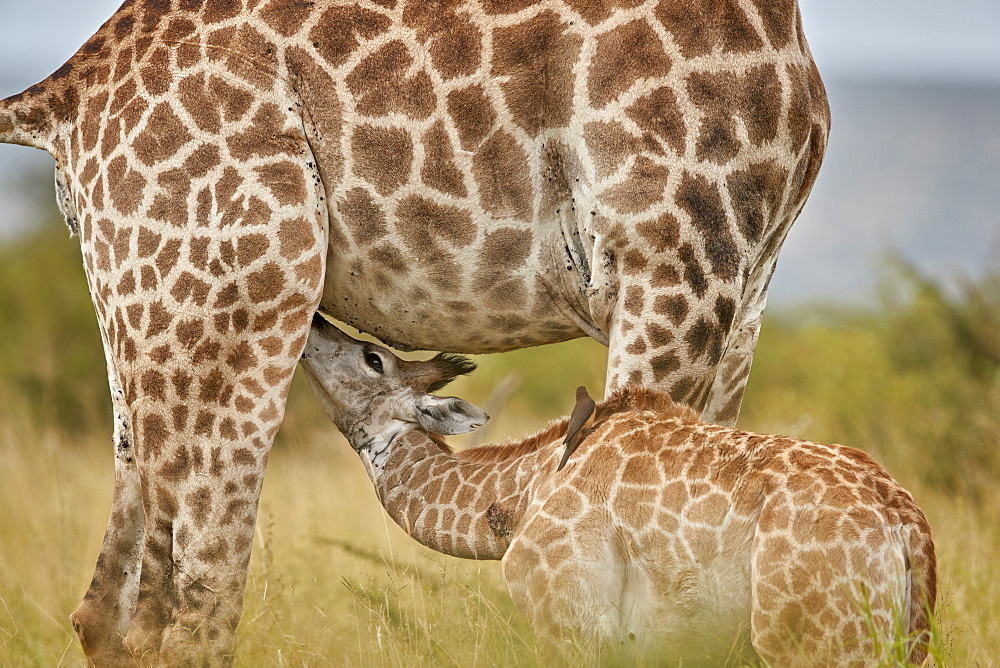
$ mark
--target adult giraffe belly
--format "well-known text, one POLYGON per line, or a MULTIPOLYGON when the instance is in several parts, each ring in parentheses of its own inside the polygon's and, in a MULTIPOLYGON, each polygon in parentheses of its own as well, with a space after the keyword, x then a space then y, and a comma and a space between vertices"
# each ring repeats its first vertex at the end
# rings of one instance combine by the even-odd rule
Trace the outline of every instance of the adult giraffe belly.
MULTIPOLYGON (((735 423, 778 250, 810 188, 825 147, 828 115, 822 86, 802 36, 793 0, 783 0, 765 12, 749 3, 718 15, 667 3, 599 7, 583 21, 563 2, 540 0, 482 12, 480 4, 459 2, 447 10, 416 3, 392 17, 366 9, 345 24, 366 26, 350 40, 359 47, 351 57, 331 49, 323 30, 286 52, 292 89, 300 96, 305 130, 328 212, 329 242, 322 309, 396 347, 479 353, 501 351, 589 335, 609 345, 608 388, 631 384, 662 388, 715 421, 735 423)), ((339 36, 340 18, 326 26, 339 36)))
POLYGON ((375 201, 363 191, 355 188, 337 202, 330 224, 330 238, 322 310, 396 348, 454 351, 468 353, 489 353, 568 340, 585 335, 566 295, 566 274, 575 270, 562 259, 562 236, 558 226, 535 225, 513 220, 499 221, 477 217, 469 209, 435 204, 432 200, 414 195, 395 205, 400 214, 390 226, 377 213, 391 203, 375 201))

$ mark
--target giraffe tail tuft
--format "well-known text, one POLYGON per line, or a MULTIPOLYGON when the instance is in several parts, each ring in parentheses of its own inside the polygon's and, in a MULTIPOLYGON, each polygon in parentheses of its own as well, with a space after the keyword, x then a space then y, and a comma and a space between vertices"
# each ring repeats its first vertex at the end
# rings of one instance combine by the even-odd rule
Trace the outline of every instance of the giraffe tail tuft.
POLYGON ((66 111, 73 107, 73 95, 67 94, 64 86, 62 91, 52 90, 50 79, 29 88, 25 91, 0 100, 0 143, 17 144, 41 149, 52 153, 58 127, 59 118, 71 116, 66 111))

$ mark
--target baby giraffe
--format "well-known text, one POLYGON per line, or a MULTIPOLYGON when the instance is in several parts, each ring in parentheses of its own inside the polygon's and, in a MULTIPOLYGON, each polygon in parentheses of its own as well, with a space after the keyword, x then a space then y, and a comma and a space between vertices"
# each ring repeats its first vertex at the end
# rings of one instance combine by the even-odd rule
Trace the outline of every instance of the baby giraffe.
POLYGON ((630 387, 591 407, 583 391, 571 435, 564 420, 521 442, 453 452, 438 435, 463 433, 483 425, 489 416, 465 400, 428 394, 475 367, 467 358, 444 354, 427 361, 403 361, 380 346, 354 340, 317 315, 303 355, 305 372, 330 417, 366 463, 381 502, 392 519, 423 545, 457 557, 502 560, 502 572, 514 601, 544 638, 605 642, 642 652, 659 651, 697 663, 755 656, 770 665, 871 663, 880 659, 906 658, 918 664, 925 657, 936 590, 935 556, 928 523, 911 496, 865 453, 849 448, 744 432, 698 422, 696 415, 659 391, 630 387), (560 470, 565 440, 577 444, 560 470))

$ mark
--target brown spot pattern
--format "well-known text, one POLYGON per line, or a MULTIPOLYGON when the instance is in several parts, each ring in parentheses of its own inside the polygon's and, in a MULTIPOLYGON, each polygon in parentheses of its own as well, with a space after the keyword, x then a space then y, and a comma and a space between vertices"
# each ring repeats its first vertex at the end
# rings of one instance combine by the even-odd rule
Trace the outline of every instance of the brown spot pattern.
POLYGON ((640 236, 649 243, 651 248, 657 252, 661 252, 678 247, 680 235, 680 225, 676 217, 669 213, 665 213, 655 220, 639 223, 636 228, 640 236))
POLYGON ((576 61, 582 42, 580 37, 565 33, 566 27, 555 12, 546 11, 525 22, 509 28, 496 29, 494 36, 494 73, 507 79, 501 84, 506 101, 516 123, 527 131, 530 136, 536 136, 543 128, 562 127, 570 121, 573 89, 572 64, 576 61))
POLYGON ((599 38, 588 81, 590 100, 595 107, 604 107, 640 79, 664 76, 670 72, 671 63, 658 37, 647 22, 640 19, 631 22, 604 34, 599 38))
POLYGON ((503 304, 507 309, 517 305, 519 300, 523 300, 524 288, 523 279, 512 279, 512 274, 519 268, 524 266, 532 251, 532 233, 528 230, 522 230, 511 228, 502 228, 492 232, 487 235, 477 266, 476 278, 474 284, 476 290, 491 292, 491 299, 498 305, 503 304))
POLYGON ((609 188, 601 194, 601 201, 607 204, 620 213, 640 213, 648 209, 652 205, 662 200, 669 175, 669 168, 644 156, 638 156, 624 181, 609 188))
POLYGON ((595 164, 597 175, 601 178, 608 176, 619 168, 630 156, 638 151, 640 145, 638 139, 627 131, 620 122, 593 122, 587 124, 584 129, 584 136, 591 158, 595 164))
POLYGON ((738 170, 731 173, 728 180, 728 187, 738 228, 746 240, 751 243, 758 243, 769 223, 780 214, 780 207, 783 197, 783 191, 788 175, 781 167, 772 162, 752 164, 744 170, 738 170))
POLYGON ((358 65, 347 77, 347 84, 357 98, 357 108, 359 112, 371 116, 382 116, 392 113, 404 114, 417 119, 427 118, 433 111, 437 101, 429 75, 422 70, 408 77, 408 71, 413 63, 413 58, 405 44, 399 41, 394 41, 385 45, 358 65))
POLYGON ((687 80, 688 92, 692 102, 700 107, 704 113, 701 130, 698 141, 698 158, 723 164, 735 157, 740 147, 733 115, 738 114, 743 118, 750 141, 757 145, 774 140, 777 135, 782 95, 780 83, 775 66, 770 64, 751 68, 739 75, 728 72, 715 74, 703 73, 692 73, 687 80))
POLYGON ((333 66, 340 66, 359 45, 360 40, 372 39, 389 28, 389 20, 372 11, 348 5, 332 7, 323 14, 311 32, 309 37, 320 55, 333 66))
POLYGON ((313 9, 313 3, 307 0, 272 0, 260 10, 260 16, 269 26, 284 37, 289 37, 298 32, 313 9))
POLYGON ((663 86, 638 99, 627 110, 628 116, 644 130, 643 145, 661 153, 659 141, 667 145, 676 153, 684 153, 687 126, 678 105, 676 95, 671 88, 663 86))
POLYGON ((359 245, 367 245, 383 237, 387 230, 384 213, 368 192, 361 188, 355 188, 348 192, 343 201, 339 203, 338 208, 350 232, 355 243, 359 245))
POLYGON ((440 243, 461 247, 468 246, 475 238, 475 231, 468 212, 456 207, 441 205, 425 198, 413 195, 406 198, 399 204, 396 212, 397 226, 411 250, 426 257, 437 251, 440 243))
POLYGON ((133 147, 139 160, 148 166, 164 161, 172 156, 185 144, 191 140, 191 135, 180 119, 176 115, 167 103, 161 103, 155 107, 143 130, 139 134, 133 142, 133 147))
POLYGON ((409 133, 402 129, 370 126, 360 126, 354 133, 351 139, 351 145, 357 175, 372 184, 381 195, 391 194, 408 180, 413 154, 413 147, 409 133))
POLYGON ((128 215, 134 214, 138 209, 143 199, 147 182, 143 176, 129 167, 125 156, 118 156, 109 163, 107 170, 107 178, 111 185, 110 192, 112 203, 121 214, 128 215))
POLYGON ((723 280, 731 280, 738 275, 741 265, 741 259, 731 232, 718 188, 703 177, 686 174, 677 190, 676 198, 678 206, 689 214, 691 225, 701 233, 706 254, 712 266, 712 273, 723 280))
POLYGON ((496 119, 496 113, 482 88, 476 85, 450 92, 447 99, 448 112, 455 124, 462 148, 466 150, 475 150, 489 134, 496 119))
POLYGON ((608 18, 613 10, 619 7, 626 8, 634 7, 642 3, 642 0, 565 0, 566 4, 581 15, 590 24, 595 25, 608 18))
POLYGON ((529 177, 530 173, 526 152, 509 133, 498 131, 479 147, 473 158, 473 175, 478 183, 483 207, 496 217, 501 218, 509 217, 524 220, 530 219, 532 210, 532 190, 529 177))
POLYGON ((454 155, 450 141, 443 123, 439 121, 432 126, 425 134, 422 142, 425 148, 425 156, 421 171, 421 177, 424 183, 444 193, 459 197, 464 197, 468 194, 461 173, 454 162, 454 155))
POLYGON ((405 25, 415 28, 419 39, 428 43, 429 51, 434 68, 444 79, 451 79, 458 76, 474 74, 480 63, 481 46, 479 29, 465 18, 454 11, 458 4, 457 0, 447 0, 443 2, 408 2, 403 12, 403 21, 405 25))
POLYGON ((798 18, 797 4, 792 0, 750 0, 754 6, 762 20, 768 40, 773 48, 778 49, 784 48, 796 33, 798 18))
POLYGON ((717 48, 724 52, 745 53, 761 49, 764 45, 746 16, 734 0, 661 0, 655 11, 655 15, 672 34, 684 57, 691 58, 707 55, 717 48), (699 16, 702 20, 691 20, 693 16, 699 16))
POLYGON ((306 201, 306 188, 305 177, 298 163, 290 161, 282 161, 257 167, 255 171, 258 181, 269 190, 279 203, 288 205, 306 201))
MULTIPOLYGON (((307 321, 324 273, 324 251, 355 255, 344 265, 361 280, 390 288, 409 277, 393 306, 418 302, 413 318, 431 317, 436 290, 457 293, 444 307, 450 327, 465 328, 474 340, 484 319, 502 345, 523 346, 544 330, 562 336, 577 333, 545 309, 549 298, 529 268, 545 261, 543 242, 528 224, 537 214, 565 206, 607 242, 597 263, 622 281, 606 288, 620 318, 622 347, 612 351, 612 365, 634 382, 666 384, 702 403, 709 392, 703 371, 718 359, 744 303, 717 281, 741 275, 740 256, 809 191, 825 141, 822 86, 808 58, 783 62, 786 93, 768 51, 707 71, 664 85, 674 66, 654 27, 670 18, 671 51, 725 54, 754 48, 761 41, 739 3, 714 0, 662 2, 656 19, 636 12, 597 38, 590 69, 574 82, 573 67, 588 29, 641 0, 566 0, 558 13, 528 0, 485 0, 477 6, 492 14, 519 13, 489 25, 492 61, 484 64, 486 35, 459 1, 322 5, 298 0, 145 0, 127 5, 64 68, 24 95, 41 103, 17 116, 24 127, 43 127, 55 117, 74 127, 61 146, 72 203, 78 207, 85 265, 102 331, 119 368, 126 403, 135 406, 136 454, 151 474, 144 579, 167 582, 171 556, 228 566, 246 555, 252 536, 254 499, 307 321), (587 151, 564 150, 545 139, 547 153, 538 163, 533 140, 549 129, 569 126, 577 87, 600 109, 647 80, 650 86, 618 115, 583 127, 587 151), (726 170, 725 182, 667 168, 694 131, 695 160, 726 164, 746 149, 786 138, 811 156, 799 166, 750 158, 726 170), (592 186, 573 179, 596 172, 598 182, 617 171, 621 174, 596 203, 571 199, 592 186), (407 123, 342 118, 338 93, 346 85, 359 115, 404 115, 407 123), (330 248, 317 253, 322 209, 331 212, 330 248), (197 531, 221 520, 235 530, 226 540, 197 531), (475 227, 483 213, 502 220, 482 231, 475 227), (383 34, 401 18, 408 37, 383 34), (547 176, 556 195, 534 192, 547 176), (334 71, 356 55, 361 63, 350 71, 334 71), (742 147, 736 130, 743 126, 752 146, 742 147), (407 183, 424 195, 396 194, 407 183), (481 297, 478 305, 461 289, 467 286, 481 297), (671 204, 667 185, 680 184, 671 204), (205 473, 217 479, 202 488, 205 473)), ((178 584, 178 610, 156 613, 214 639, 229 632, 213 623, 199 625, 198 610, 215 610, 216 601, 178 584)), ((799 29, 794 3, 753 1, 768 39, 776 46, 792 44, 799 29)), ((612 495, 629 526, 651 522, 652 513, 631 492, 612 495)), ((490 532, 486 518, 442 509, 427 520, 490 532)), ((712 522, 724 507, 700 488, 696 516, 712 522)), ((657 464, 648 456, 625 464, 626 477, 637 482, 657 464)), ((563 495, 554 518, 576 518, 584 512, 575 496, 563 495)), ((689 539, 708 555, 712 540, 702 531, 689 539)), ((477 487, 462 482, 459 500, 475 500, 477 487)), ((472 549, 464 536, 447 540, 454 549, 472 549)), ((797 151, 775 143, 781 161, 797 151)))

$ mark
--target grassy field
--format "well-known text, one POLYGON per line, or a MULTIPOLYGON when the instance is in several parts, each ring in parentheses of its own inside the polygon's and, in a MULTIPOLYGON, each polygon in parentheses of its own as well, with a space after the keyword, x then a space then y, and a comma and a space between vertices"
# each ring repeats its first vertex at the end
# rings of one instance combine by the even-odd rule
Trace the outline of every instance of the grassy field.
MULTIPOLYGON (((871 452, 916 497, 931 521, 938 549, 940 588, 936 640, 941 663, 956 666, 1000 666, 1000 361, 1000 278, 992 277, 948 293, 901 265, 888 271, 877 309, 849 310, 814 305, 767 315, 740 423, 743 428, 853 445, 871 452)), ((243 665, 528 665, 545 663, 532 633, 507 596, 496 562, 469 562, 435 554, 413 543, 383 515, 358 459, 340 439, 299 377, 271 459, 262 499, 236 659, 243 665)), ((85 662, 67 619, 88 586, 110 505, 113 475, 110 414, 101 349, 75 243, 55 227, 15 247, 0 247, 0 665, 81 665, 85 662)), ((585 383, 598 393, 603 381, 604 349, 590 341, 575 342, 479 359, 481 370, 449 388, 496 416, 487 431, 459 443, 523 436, 571 408, 575 385, 585 383)))

